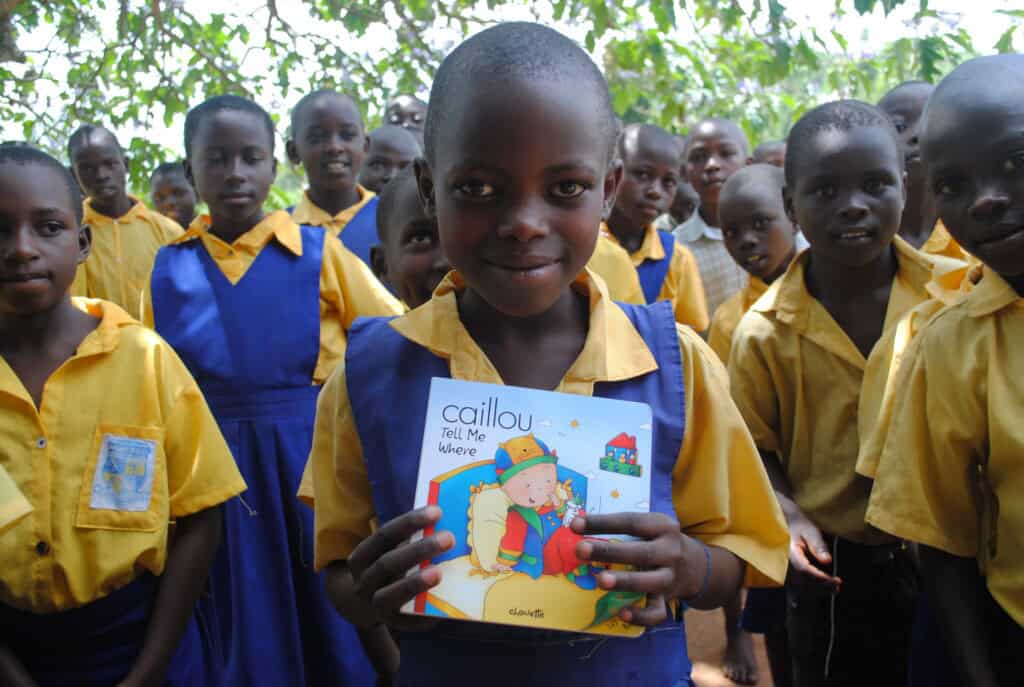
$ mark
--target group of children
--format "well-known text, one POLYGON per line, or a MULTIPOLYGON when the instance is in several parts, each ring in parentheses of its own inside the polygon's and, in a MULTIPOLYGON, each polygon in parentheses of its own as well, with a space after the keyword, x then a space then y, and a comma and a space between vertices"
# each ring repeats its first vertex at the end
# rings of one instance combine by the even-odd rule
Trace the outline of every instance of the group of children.
POLYGON ((1024 614, 1020 492, 1024 435, 1014 418, 1024 402, 1014 373, 1024 368, 1012 337, 1024 334, 1024 161, 1021 56, 983 57, 960 66, 937 87, 904 83, 875 106, 853 100, 827 103, 799 118, 786 141, 750 147, 736 123, 709 118, 681 139, 654 125, 619 125, 603 75, 583 50, 556 31, 536 24, 507 22, 467 38, 438 67, 428 104, 404 95, 387 104, 384 126, 367 134, 357 103, 336 91, 314 91, 293 108, 285 154, 305 171, 309 188, 287 212, 263 210, 277 168, 273 120, 258 104, 239 96, 215 96, 188 111, 182 163, 158 167, 151 178, 155 213, 125 191, 125 159, 114 135, 99 126, 80 127, 67 145, 72 170, 25 143, 0 147, 0 437, 0 683, 19 686, 82 685, 519 685, 552 680, 577 685, 691 685, 683 610, 726 608, 731 677, 753 681, 748 630, 765 633, 776 685, 1012 685, 1024 614), (401 606, 441 581, 430 560, 454 545, 453 533, 436 530, 438 507, 413 508, 427 393, 434 376, 641 401, 652 406, 654 450, 650 514, 580 514, 570 524, 575 533, 632 535, 630 541, 581 540, 575 551, 603 589, 646 594, 646 604, 621 608, 619 619, 648 629, 636 640, 408 617, 401 606))

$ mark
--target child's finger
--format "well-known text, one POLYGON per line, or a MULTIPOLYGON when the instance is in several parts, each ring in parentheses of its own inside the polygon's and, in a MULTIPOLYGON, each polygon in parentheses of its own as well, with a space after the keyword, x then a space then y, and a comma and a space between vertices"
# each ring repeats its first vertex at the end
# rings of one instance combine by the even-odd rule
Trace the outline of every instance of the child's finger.
POLYGON ((659 625, 668 619, 668 609, 663 596, 658 594, 647 596, 647 602, 645 606, 630 606, 621 610, 618 617, 631 624, 647 627, 651 627, 659 625))
POLYGON ((441 516, 441 510, 434 505, 408 512, 389 521, 371 536, 363 540, 348 558, 348 564, 357 580, 367 568, 380 558, 406 541, 416 533, 437 522, 441 516))
POLYGON ((411 601, 418 595, 431 589, 441 582, 441 570, 436 567, 430 567, 401 578, 378 590, 373 597, 373 606, 381 617, 389 618, 389 625, 394 615, 399 613, 402 606, 411 601))
POLYGON ((454 545, 454 537, 450 532, 444 531, 399 547, 386 553, 364 571, 356 580, 356 592, 364 598, 368 598, 393 581, 405 576, 410 569, 439 555, 454 545))
POLYGON ((586 535, 609 534, 629 535, 644 539, 653 539, 668 531, 680 532, 680 528, 677 521, 661 513, 615 513, 611 514, 589 514, 575 518, 570 527, 577 533, 586 535))
POLYGON ((813 564, 804 552, 803 547, 797 546, 793 546, 791 549, 790 561, 793 568, 798 572, 808 576, 829 586, 838 587, 840 580, 838 577, 833 577, 813 564))
POLYGON ((672 564, 671 556, 663 553, 655 543, 650 541, 625 541, 615 542, 598 539, 580 541, 575 548, 579 559, 600 562, 629 564, 639 568, 652 568, 672 564))
POLYGON ((652 594, 661 594, 670 589, 674 578, 674 573, 670 568, 662 567, 651 570, 632 571, 620 570, 606 570, 599 573, 597 577, 598 585, 603 589, 614 589, 619 591, 638 592, 652 594))

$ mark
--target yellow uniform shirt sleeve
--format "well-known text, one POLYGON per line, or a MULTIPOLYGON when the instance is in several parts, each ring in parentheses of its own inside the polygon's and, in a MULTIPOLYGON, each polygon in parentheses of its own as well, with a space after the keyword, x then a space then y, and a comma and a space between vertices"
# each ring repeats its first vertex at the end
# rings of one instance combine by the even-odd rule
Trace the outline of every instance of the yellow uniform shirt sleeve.
POLYGON ((320 311, 321 325, 320 352, 314 376, 314 383, 323 383, 344 355, 346 332, 356 318, 363 316, 394 316, 403 313, 402 305, 374 276, 368 267, 356 256, 343 246, 337 238, 328 234, 324 241, 320 291, 320 311))
POLYGON ((707 329, 710 321, 707 309, 707 302, 697 263, 692 253, 677 241, 674 245, 673 255, 658 300, 668 300, 672 302, 676 321, 688 325, 698 332, 702 332, 707 329))
POLYGON ((596 243, 594 252, 586 267, 603 279, 612 300, 627 303, 641 305, 645 304, 645 300, 637 272, 628 253, 604 233, 600 232, 596 243))
POLYGON ((744 313, 744 291, 741 290, 725 301, 715 312, 712 319, 708 336, 708 344, 724 364, 728 364, 733 334, 738 323, 744 313))
POLYGON ((724 368, 710 348, 692 330, 679 326, 679 336, 683 362, 686 397, 686 434, 672 479, 673 499, 682 530, 708 544, 728 549, 748 564, 745 582, 746 586, 768 586, 782 584, 787 570, 789 536, 783 515, 755 446, 740 414, 730 397, 729 382, 724 368))
POLYGON ((16 484, 4 468, 0 465, 0 535, 32 511, 32 506, 18 488, 16 484))
POLYGON ((319 395, 311 453, 300 485, 299 498, 315 510, 314 567, 318 572, 334 561, 347 559, 359 543, 372 534, 371 523, 376 515, 361 445, 348 397, 344 361, 337 366, 319 395))

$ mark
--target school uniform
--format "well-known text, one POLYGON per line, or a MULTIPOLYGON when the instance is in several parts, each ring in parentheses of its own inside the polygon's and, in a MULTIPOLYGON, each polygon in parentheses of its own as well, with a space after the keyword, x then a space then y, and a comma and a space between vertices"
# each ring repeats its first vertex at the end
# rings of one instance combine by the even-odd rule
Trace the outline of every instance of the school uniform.
POLYGON ((725 301, 713 314, 708 337, 708 343, 725 365, 728 363, 733 334, 740 320, 747 311, 767 290, 769 285, 757 277, 750 276, 745 287, 725 301))
POLYGON ((72 296, 104 299, 115 303, 137 319, 141 319, 141 297, 148 281, 156 254, 160 247, 181 236, 184 232, 176 222, 148 208, 144 203, 132 197, 134 204, 126 214, 117 218, 108 217, 93 209, 90 199, 85 200, 83 224, 90 226, 92 237, 90 255, 78 268, 71 290, 72 296))
POLYGON ((303 195, 300 201, 290 211, 295 222, 301 225, 318 226, 339 238, 346 247, 366 264, 370 265, 370 249, 377 244, 376 213, 379 198, 372 192, 357 184, 356 190, 360 198, 356 203, 333 216, 318 206, 310 199, 308 189, 303 195))
POLYGON ((374 676, 352 627, 343 621, 326 599, 322 578, 312 570, 312 518, 294 497, 310 447, 318 387, 345 353, 345 330, 358 314, 397 314, 401 307, 374 279, 366 267, 322 228, 296 225, 285 211, 274 212, 229 245, 209 232, 210 217, 199 217, 181 239, 159 251, 153 273, 146 316, 176 349, 195 376, 250 487, 244 499, 225 508, 225 538, 211 574, 212 595, 226 667, 223 683, 227 684, 371 685, 374 676))
MULTIPOLYGON (((747 584, 778 584, 784 578, 789 536, 747 431, 729 398, 723 368, 696 334, 675 322, 669 305, 635 306, 612 304, 602 282, 584 271, 572 286, 590 302, 589 331, 582 352, 555 390, 563 392, 642 401, 652 405, 654 441, 651 507, 678 518, 683 531, 709 544, 725 547, 747 562, 747 584)), ((346 360, 328 381, 320 398, 313 447, 299 496, 316 508, 316 567, 347 558, 378 522, 385 522, 412 509, 430 379, 435 376, 502 384, 497 371, 466 330, 459 317, 455 294, 466 287, 456 272, 443 281, 430 302, 398 319, 359 321, 351 331, 346 360)), ((399 685, 447 685, 464 683, 467 675, 478 675, 492 686, 539 684, 553 679, 597 687, 628 684, 673 685, 690 683, 683 622, 672 620, 632 640, 448 621, 429 632, 402 634, 399 685)))
POLYGON ((943 256, 964 262, 967 262, 971 257, 956 241, 950 234, 941 220, 938 220, 931 234, 924 244, 921 246, 920 251, 927 254, 943 256))
POLYGON ((638 276, 628 253, 602 230, 598 236, 593 254, 586 267, 603 279, 612 300, 625 303, 644 304, 645 300, 638 276))
POLYGON ((930 281, 934 262, 897 237, 893 244, 898 265, 891 289, 882 335, 866 359, 823 306, 806 290, 805 277, 810 251, 797 256, 787 270, 742 319, 734 334, 729 366, 731 392, 761 451, 777 453, 790 482, 794 501, 823 534, 833 554, 833 572, 844 580, 842 591, 834 597, 791 596, 786 616, 796 678, 823 684, 850 684, 870 674, 870 684, 903 685, 917 587, 912 564, 898 542, 863 522, 872 483, 855 472, 862 432, 875 418, 889 369, 894 339, 888 335, 906 313, 930 297, 924 286, 930 281))
POLYGON ((32 506, 18 488, 16 484, 4 468, 0 465, 0 535, 5 532, 21 519, 29 514, 32 510, 32 506))
MULTIPOLYGON (((9 366, 0 358, 0 462, 34 509, 0 538, 0 640, 10 648, 40 685, 111 686, 126 676, 139 654, 168 554, 168 531, 175 520, 221 504, 246 488, 195 381, 168 345, 112 303, 75 298, 74 304, 102 321, 47 381, 39 409, 9 366)), ((215 658, 204 648, 197 617, 192 619, 174 656, 165 685, 206 685, 206 661, 215 658)))
MULTIPOLYGON (((1020 572, 1024 567, 1024 462, 1024 427, 1019 420, 1024 398, 1019 382, 1024 371, 1024 359, 1016 345, 1024 335, 1024 299, 999 275, 985 266, 980 280, 967 297, 936 315, 919 334, 899 376, 901 385, 893 410, 892 426, 882 452, 867 513, 868 523, 888 533, 960 556, 977 559, 991 596, 1018 626, 1024 626, 1024 584, 1020 572)), ((1006 645, 1020 649, 1019 639, 1006 645)))
MULTIPOLYGON (((644 238, 639 249, 629 256, 638 274, 645 300, 648 304, 662 300, 671 301, 677 322, 691 326, 696 332, 702 332, 708 328, 709 319, 705 296, 698 268, 692 254, 668 232, 660 232, 650 225, 646 228, 644 238)), ((605 224, 601 229, 613 242, 619 242, 605 224)))

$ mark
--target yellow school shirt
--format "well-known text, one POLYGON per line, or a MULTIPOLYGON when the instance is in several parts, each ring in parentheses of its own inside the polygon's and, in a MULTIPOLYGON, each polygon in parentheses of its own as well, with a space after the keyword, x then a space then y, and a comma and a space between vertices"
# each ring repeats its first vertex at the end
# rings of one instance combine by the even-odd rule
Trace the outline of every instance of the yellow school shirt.
MULTIPOLYGON (((686 433, 673 475, 673 499, 682 531, 710 545, 726 548, 748 563, 746 581, 750 585, 780 584, 785 577, 789 545, 787 528, 752 440, 729 396, 725 370, 704 342, 686 326, 678 326, 686 399, 686 433)), ((315 508, 315 567, 320 570, 332 561, 346 559, 360 542, 370 535, 375 513, 362 450, 348 398, 344 364, 340 364, 320 394, 312 452, 298 496, 315 508)), ((602 282, 584 271, 575 281, 574 289, 590 298, 590 330, 583 348, 556 391, 592 396, 595 383, 631 379, 656 369, 658 363, 624 312, 610 301, 602 282)), ((455 294, 466 287, 459 274, 452 273, 443 281, 430 302, 394 321, 391 325, 404 336, 449 361, 452 378, 500 384, 502 379, 460 321, 455 294)))
POLYGON ((32 507, 13 480, 4 468, 0 465, 0 535, 32 511, 32 507))
MULTIPOLYGON (((709 320, 705 294, 698 266, 692 253, 676 239, 670 265, 657 300, 668 300, 672 302, 677 322, 691 326, 696 332, 702 332, 708 328, 709 320)), ((660 261, 666 257, 663 245, 653 224, 646 228, 645 236, 639 249, 630 255, 631 262, 636 267, 646 260, 660 261)), ((614 242, 619 242, 604 223, 601 230, 614 242)))
POLYGON ((85 200, 83 223, 91 227, 92 243, 90 255, 78 269, 70 291, 73 296, 104 299, 115 303, 137 319, 141 317, 140 304, 141 295, 149 280, 158 248, 180 237, 184 231, 177 223, 150 209, 133 197, 134 205, 126 214, 118 218, 110 218, 93 209, 90 200, 85 200))
POLYGON ((594 253, 585 267, 604 281, 612 301, 641 305, 646 304, 639 278, 628 253, 602 230, 596 242, 594 253))
POLYGON ((353 205, 332 216, 313 202, 306 191, 291 213, 295 223, 323 227, 337 237, 362 208, 375 197, 374 193, 357 184, 356 189, 360 199, 353 205))
POLYGON ((750 308, 768 289, 768 285, 758 278, 750 276, 745 287, 725 301, 714 313, 710 327, 708 339, 708 343, 725 365, 728 363, 733 334, 742 317, 750 308))
POLYGON ((1024 355, 1019 343, 1024 340, 1024 301, 1004 279, 986 267, 980 281, 966 298, 935 316, 920 332, 913 346, 913 357, 902 370, 892 426, 884 446, 867 515, 869 523, 894 535, 960 556, 979 558, 990 593, 1016 622, 1024 626, 1024 423, 1021 419, 1024 412, 1024 355))
MULTIPOLYGON (((346 332, 357 316, 391 316, 401 314, 403 307, 376 279, 365 264, 343 246, 335 236, 325 232, 320 283, 320 353, 311 383, 320 384, 328 377, 336 364, 343 358, 346 345, 346 332)), ((277 211, 267 215, 263 220, 229 245, 209 231, 212 219, 207 214, 195 219, 186 233, 173 243, 200 240, 226 278, 233 284, 238 283, 266 245, 273 239, 297 256, 302 255, 302 240, 299 226, 286 211, 277 211)), ((147 284, 144 301, 144 322, 153 327, 152 298, 147 284)))
POLYGON ((135 579, 145 570, 157 575, 163 572, 168 550, 168 528, 173 521, 219 504, 246 489, 228 448, 194 380, 168 344, 112 303, 74 298, 74 305, 102 320, 66 362, 47 380, 39 410, 10 366, 0 357, 0 465, 10 474, 34 509, 0 539, 0 602, 36 613, 51 613, 81 606, 105 596, 135 579), (131 456, 121 476, 105 468, 104 457, 131 456), (119 482, 140 474, 141 484, 119 482))
POLYGON ((866 359, 818 300, 812 297, 805 287, 805 266, 811 254, 807 250, 796 257, 787 270, 741 320, 734 334, 729 367, 732 394, 760 450, 777 453, 789 478, 796 504, 822 531, 862 543, 879 543, 888 539, 863 523, 871 481, 854 473, 859 451, 859 414, 870 418, 880 405, 892 350, 892 339, 886 335, 908 311, 929 298, 924 286, 931 278, 932 261, 898 237, 893 240, 899 266, 891 290, 882 336, 866 359))
POLYGON ((926 254, 943 256, 964 262, 968 261, 969 256, 955 240, 948 231, 940 219, 936 224, 932 233, 919 250, 926 254))

